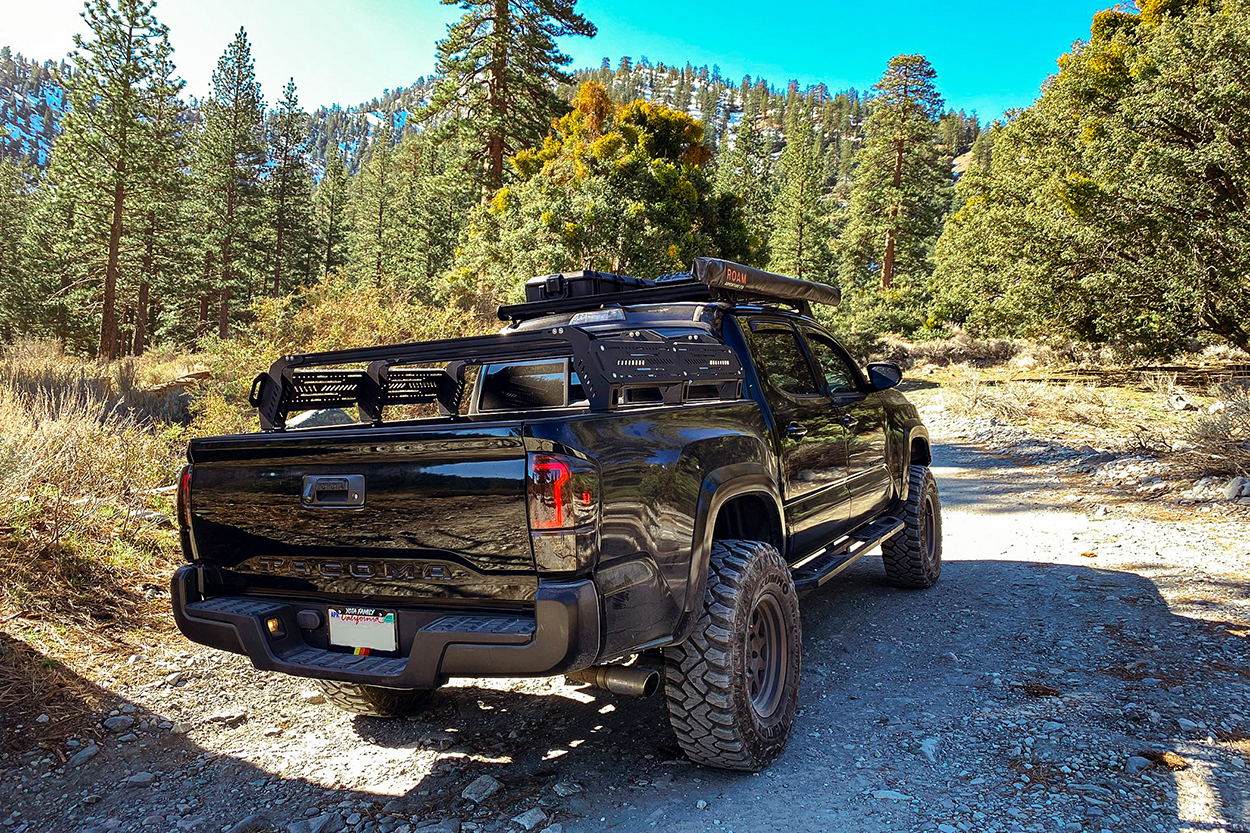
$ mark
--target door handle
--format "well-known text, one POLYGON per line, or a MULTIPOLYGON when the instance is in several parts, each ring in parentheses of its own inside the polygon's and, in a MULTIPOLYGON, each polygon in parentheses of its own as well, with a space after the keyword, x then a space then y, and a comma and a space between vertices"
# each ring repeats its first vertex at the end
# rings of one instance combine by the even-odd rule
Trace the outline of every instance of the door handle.
POLYGON ((786 429, 786 434, 787 438, 798 441, 803 439, 807 435, 808 431, 804 426, 796 422, 791 422, 786 429))
POLYGON ((858 424, 858 419, 850 414, 844 414, 838 420, 840 424, 849 429, 854 429, 858 424))

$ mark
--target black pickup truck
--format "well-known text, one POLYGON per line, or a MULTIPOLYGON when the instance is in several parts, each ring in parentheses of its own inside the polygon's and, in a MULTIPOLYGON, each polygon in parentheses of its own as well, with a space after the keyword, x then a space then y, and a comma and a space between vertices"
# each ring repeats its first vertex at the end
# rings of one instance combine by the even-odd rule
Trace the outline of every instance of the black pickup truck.
POLYGON ((914 407, 895 389, 902 375, 894 364, 870 364, 865 374, 811 316, 811 303, 837 304, 837 289, 702 257, 689 274, 652 281, 586 272, 537 278, 527 284, 527 301, 499 309, 506 326, 498 335, 282 357, 252 385, 262 433, 195 439, 178 490, 182 546, 188 561, 171 580, 174 615, 183 633, 196 642, 247 655, 257 668, 319 679, 335 704, 366 714, 391 715, 408 710, 451 677, 568 675, 613 691, 647 695, 659 684, 652 662, 662 662, 672 727, 691 760, 718 767, 758 771, 784 747, 796 715, 801 657, 799 600, 880 544, 887 579, 903 587, 932 586, 941 568, 940 505, 929 465, 931 443, 914 407), (356 408, 359 420, 326 428, 287 428, 287 416, 308 409, 356 408))

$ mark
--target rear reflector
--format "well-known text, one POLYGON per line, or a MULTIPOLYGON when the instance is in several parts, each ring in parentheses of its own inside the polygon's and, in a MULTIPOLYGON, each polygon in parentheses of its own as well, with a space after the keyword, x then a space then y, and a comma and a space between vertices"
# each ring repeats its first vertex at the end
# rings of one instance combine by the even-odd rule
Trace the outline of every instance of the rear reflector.
POLYGON ((186 465, 181 471, 178 479, 177 490, 177 515, 180 525, 186 528, 190 528, 192 509, 190 486, 191 486, 192 470, 191 465, 186 465))

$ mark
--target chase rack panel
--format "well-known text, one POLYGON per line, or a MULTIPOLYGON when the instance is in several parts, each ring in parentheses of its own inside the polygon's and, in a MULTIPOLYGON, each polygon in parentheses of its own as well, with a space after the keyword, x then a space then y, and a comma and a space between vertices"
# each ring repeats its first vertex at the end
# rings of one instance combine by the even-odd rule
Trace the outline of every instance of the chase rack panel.
POLYGON ((691 400, 736 400, 742 397, 743 367, 733 350, 707 332, 667 338, 645 328, 592 335, 569 325, 546 330, 286 356, 254 380, 248 401, 258 410, 263 431, 284 431, 288 415, 312 408, 358 408, 362 418, 375 425, 381 424, 388 405, 435 404, 443 417, 457 418, 465 392, 465 368, 470 364, 568 358, 581 379, 591 410, 602 411, 639 405, 676 404, 691 400), (335 365, 363 365, 365 369, 343 369, 335 365))

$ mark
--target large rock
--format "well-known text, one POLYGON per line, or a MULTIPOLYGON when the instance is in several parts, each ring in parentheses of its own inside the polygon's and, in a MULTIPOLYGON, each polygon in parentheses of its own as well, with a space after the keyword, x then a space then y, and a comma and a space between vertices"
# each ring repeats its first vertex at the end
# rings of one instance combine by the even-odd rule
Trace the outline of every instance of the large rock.
POLYGON ((1235 500, 1240 497, 1250 497, 1250 478, 1242 476, 1230 479, 1226 485, 1223 493, 1226 500, 1235 500))
POLYGON ((462 797, 475 803, 480 804, 502 788, 503 784, 489 775, 482 775, 467 786, 462 793, 462 797))
POLYGON ((111 732, 120 733, 127 731, 135 724, 134 718, 126 715, 118 715, 120 716, 111 717, 103 721, 103 726, 111 732))

